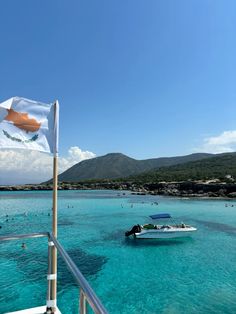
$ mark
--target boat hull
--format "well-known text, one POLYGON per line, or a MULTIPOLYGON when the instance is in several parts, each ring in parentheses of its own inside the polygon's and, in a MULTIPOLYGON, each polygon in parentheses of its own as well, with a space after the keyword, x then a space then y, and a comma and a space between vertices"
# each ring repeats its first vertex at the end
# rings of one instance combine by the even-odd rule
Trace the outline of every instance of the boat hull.
POLYGON ((177 229, 166 229, 158 230, 152 229, 146 230, 142 229, 141 232, 137 233, 135 233, 135 237, 141 239, 166 239, 179 238, 188 237, 192 235, 197 229, 192 227, 190 228, 177 229))

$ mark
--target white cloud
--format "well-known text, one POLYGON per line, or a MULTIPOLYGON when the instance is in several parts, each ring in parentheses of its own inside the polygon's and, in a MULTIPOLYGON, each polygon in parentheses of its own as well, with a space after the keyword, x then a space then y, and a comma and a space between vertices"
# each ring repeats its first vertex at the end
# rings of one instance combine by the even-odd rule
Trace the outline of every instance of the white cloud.
POLYGON ((221 135, 210 137, 208 137, 203 140, 203 145, 195 150, 196 151, 200 151, 210 153, 217 153, 232 152, 236 151, 236 130, 233 130, 229 131, 225 131, 220 134, 221 135))
POLYGON ((63 172, 64 171, 75 164, 81 161, 86 159, 90 159, 96 157, 96 154, 92 153, 94 152, 86 151, 82 151, 79 147, 75 146, 73 147, 71 147, 68 152, 68 156, 63 158, 60 158, 59 163, 59 172, 63 172))
MULTIPOLYGON (((10 184, 33 183, 37 183, 48 180, 52 177, 52 162, 53 164, 52 156, 35 151, 21 150, 0 150, 0 184, 10 184)), ((59 174, 75 164, 83 160, 93 158, 97 156, 94 153, 89 151, 82 151, 79 147, 76 146, 69 148, 67 157, 59 157, 59 174)))

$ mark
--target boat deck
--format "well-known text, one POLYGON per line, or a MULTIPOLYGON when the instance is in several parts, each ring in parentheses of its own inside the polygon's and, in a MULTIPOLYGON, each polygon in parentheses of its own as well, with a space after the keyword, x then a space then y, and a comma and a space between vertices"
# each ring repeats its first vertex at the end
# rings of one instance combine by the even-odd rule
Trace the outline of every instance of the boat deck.
MULTIPOLYGON (((46 306, 42 306, 40 307, 36 307, 28 309, 17 311, 5 313, 6 314, 45 314, 46 308, 46 306)), ((56 314, 61 314, 61 313, 57 307, 57 309, 56 314)))

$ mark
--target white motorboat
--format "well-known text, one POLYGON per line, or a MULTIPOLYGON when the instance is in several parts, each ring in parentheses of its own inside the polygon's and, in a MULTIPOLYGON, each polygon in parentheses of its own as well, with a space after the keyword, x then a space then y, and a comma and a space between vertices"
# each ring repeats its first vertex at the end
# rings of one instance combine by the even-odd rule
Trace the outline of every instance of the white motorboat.
MULTIPOLYGON (((132 235, 136 238, 145 239, 167 239, 183 237, 190 237, 193 232, 197 231, 197 228, 187 225, 182 222, 183 223, 177 224, 169 224, 157 225, 153 224, 139 225, 135 225, 131 230, 126 232, 125 235, 128 236, 132 235)), ((171 219, 171 215, 169 214, 163 213, 165 214, 158 214, 149 216, 154 220, 159 219, 171 219)))

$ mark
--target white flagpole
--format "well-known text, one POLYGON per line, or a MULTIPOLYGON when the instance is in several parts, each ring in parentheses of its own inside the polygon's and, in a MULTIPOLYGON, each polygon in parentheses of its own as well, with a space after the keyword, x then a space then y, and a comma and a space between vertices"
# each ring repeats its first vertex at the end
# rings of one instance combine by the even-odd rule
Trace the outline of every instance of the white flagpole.
MULTIPOLYGON (((57 200, 58 180, 58 160, 57 143, 58 139, 57 136, 57 132, 55 132, 55 139, 53 163, 53 213, 52 228, 53 234, 57 239, 57 200)), ((57 251, 54 244, 52 248, 52 273, 56 277, 52 281, 52 304, 53 304, 52 308, 52 312, 56 314, 57 293, 57 251)), ((58 111, 57 113, 58 107, 58 102, 56 101, 54 105, 54 124, 55 130, 58 130, 57 119, 58 111)))

